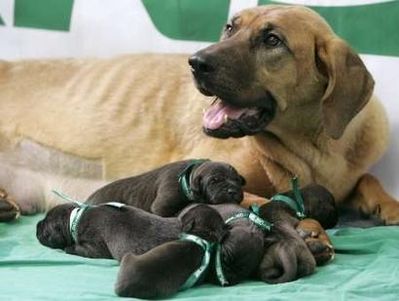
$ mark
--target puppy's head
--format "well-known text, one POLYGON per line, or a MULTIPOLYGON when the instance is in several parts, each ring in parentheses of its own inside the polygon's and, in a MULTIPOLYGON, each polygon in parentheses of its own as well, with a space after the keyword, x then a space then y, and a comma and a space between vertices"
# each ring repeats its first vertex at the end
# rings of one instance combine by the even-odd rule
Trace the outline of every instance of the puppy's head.
POLYGON ((181 212, 179 216, 182 224, 182 231, 191 234, 196 235, 210 242, 220 242, 228 232, 227 226, 225 225, 224 221, 218 212, 214 209, 204 204, 196 204, 181 212))
POLYGON ((234 285, 253 275, 262 259, 264 242, 262 236, 256 235, 252 228, 244 227, 233 227, 226 238, 222 241, 221 256, 221 260, 223 272, 226 279, 229 283, 229 285, 234 285))
POLYGON ((40 243, 50 248, 63 249, 68 246, 72 244, 72 240, 70 236, 69 229, 69 218, 70 214, 74 207, 74 204, 63 204, 57 206, 53 208, 47 213, 46 217, 37 224, 36 235, 40 243))
MULTIPOLYGON (((335 199, 333 195, 324 187, 320 185, 316 184, 311 184, 306 186, 301 189, 301 193, 304 201, 305 211, 305 215, 310 218, 317 220, 321 224, 323 228, 328 229, 334 227, 338 221, 338 212, 335 203, 335 199)), ((294 195, 293 191, 289 191, 284 193, 282 193, 294 199, 294 195)))
POLYGON ((220 41, 192 55, 189 60, 197 87, 204 95, 216 97, 217 101, 213 102, 203 116, 203 127, 206 134, 219 138, 238 137, 255 134, 264 130, 280 132, 285 130, 298 131, 314 131, 323 128, 328 136, 337 139, 341 136, 350 120, 360 111, 370 98, 374 85, 374 81, 358 55, 342 40, 335 35, 329 25, 316 13, 310 9, 298 6, 268 5, 244 10, 238 13, 226 24, 220 41))
POLYGON ((194 170, 190 182, 191 190, 207 203, 211 204, 230 203, 235 203, 237 204, 241 202, 243 198, 243 191, 242 186, 245 185, 245 179, 237 172, 235 168, 228 164, 219 162, 206 161, 194 170))

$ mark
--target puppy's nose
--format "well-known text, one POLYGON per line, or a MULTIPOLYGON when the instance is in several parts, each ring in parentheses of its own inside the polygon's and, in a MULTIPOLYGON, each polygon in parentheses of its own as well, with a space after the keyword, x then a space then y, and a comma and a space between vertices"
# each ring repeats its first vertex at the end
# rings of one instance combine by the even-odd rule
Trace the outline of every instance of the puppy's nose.
POLYGON ((214 71, 214 68, 206 57, 207 56, 196 53, 189 58, 188 62, 191 67, 191 71, 195 74, 202 75, 210 73, 214 71))

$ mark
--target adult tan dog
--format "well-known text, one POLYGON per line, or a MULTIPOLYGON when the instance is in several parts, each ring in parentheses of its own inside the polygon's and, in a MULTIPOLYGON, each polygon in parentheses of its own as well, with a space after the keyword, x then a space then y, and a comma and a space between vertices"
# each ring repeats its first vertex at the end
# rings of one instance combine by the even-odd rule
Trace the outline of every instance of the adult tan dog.
POLYGON ((247 178, 247 192, 268 196, 287 189, 291 175, 298 175, 303 185, 316 182, 330 189, 339 203, 349 199, 353 205, 367 213, 376 213, 389 224, 399 223, 399 204, 385 192, 377 180, 367 173, 368 168, 381 157, 387 146, 388 125, 383 108, 372 94, 374 81, 360 59, 331 29, 323 19, 311 10, 295 6, 264 6, 241 11, 226 26, 221 41, 193 55, 190 62, 197 86, 204 95, 218 97, 201 119, 206 97, 196 91, 185 55, 132 55, 105 60, 56 60, 0 62, 0 100, 2 104, 0 130, 1 152, 0 184, 13 195, 25 214, 51 206, 49 188, 60 188, 83 198, 103 181, 140 173, 165 163, 186 158, 203 157, 230 162, 247 178), (210 137, 243 137, 239 139, 217 139, 210 137), (207 134, 202 133, 201 121, 207 134))

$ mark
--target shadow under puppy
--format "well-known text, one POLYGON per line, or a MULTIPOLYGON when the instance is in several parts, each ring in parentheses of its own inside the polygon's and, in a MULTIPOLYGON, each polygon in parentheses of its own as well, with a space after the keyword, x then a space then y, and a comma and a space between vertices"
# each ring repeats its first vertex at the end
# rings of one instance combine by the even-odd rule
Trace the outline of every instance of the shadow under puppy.
POLYGON ((189 204, 192 203, 206 203, 210 204, 229 203, 240 203, 243 198, 243 193, 242 186, 246 184, 244 178, 229 164, 207 160, 186 160, 168 164, 161 167, 137 176, 121 179, 111 183, 103 187, 96 191, 87 199, 86 203, 93 204, 98 204, 115 201, 137 207, 161 216, 173 216, 189 204))
POLYGON ((259 212, 259 216, 270 221, 273 225, 270 234, 266 236, 265 246, 266 250, 258 272, 260 279, 268 283, 278 283, 292 281, 296 279, 313 273, 317 264, 319 265, 331 260, 334 254, 331 244, 328 237, 324 238, 327 242, 322 241, 316 237, 307 238, 313 234, 305 232, 301 229, 311 228, 315 231, 322 228, 321 224, 327 227, 332 227, 337 221, 337 213, 333 196, 329 191, 320 185, 313 184, 307 186, 300 190, 303 205, 299 204, 295 190, 280 194, 268 203, 260 207, 259 212), (300 219, 306 215, 310 218, 302 220, 300 219), (311 218, 319 219, 320 224, 315 220, 311 218))
POLYGON ((120 261, 125 254, 129 252, 137 255, 142 254, 164 243, 178 239, 182 229, 180 218, 191 220, 199 225, 207 225, 207 232, 210 237, 218 236, 221 231, 220 218, 214 210, 204 205, 193 208, 177 218, 165 218, 146 212, 141 209, 121 204, 119 208, 112 203, 96 206, 80 206, 73 203, 69 203, 56 206, 48 212, 45 218, 37 224, 37 237, 41 244, 51 248, 63 249, 66 253, 93 258, 113 258, 120 261))

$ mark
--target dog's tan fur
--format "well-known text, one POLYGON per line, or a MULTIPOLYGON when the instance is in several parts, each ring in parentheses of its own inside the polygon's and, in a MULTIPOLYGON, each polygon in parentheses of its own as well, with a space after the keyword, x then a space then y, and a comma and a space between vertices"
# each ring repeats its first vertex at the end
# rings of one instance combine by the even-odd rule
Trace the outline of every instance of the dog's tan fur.
MULTIPOLYGON (((68 154, 81 160, 93 160, 103 167, 102 178, 108 180, 139 173, 171 161, 197 157, 207 157, 232 163, 247 180, 247 191, 266 196, 289 189, 289 178, 295 174, 299 176, 303 185, 316 181, 331 190, 339 203, 347 198, 355 187, 362 187, 366 170, 381 157, 388 145, 388 125, 385 113, 379 101, 371 94, 373 82, 357 55, 341 40, 337 38, 326 23, 312 11, 299 7, 265 6, 240 12, 236 20, 243 31, 256 32, 266 22, 274 23, 285 36, 293 55, 277 62, 274 68, 252 70, 274 93, 278 107, 276 115, 264 132, 251 137, 223 140, 207 137, 201 130, 201 112, 207 105, 204 96, 197 91, 193 83, 185 55, 129 55, 111 59, 32 60, 12 62, 3 61, 0 65, 0 101, 2 105, 0 127, 1 151, 6 154, 18 152, 20 142, 26 139, 53 151, 53 157, 68 154), (325 69, 320 71, 315 60, 315 52, 325 69)), ((373 212, 378 201, 383 206, 388 202, 390 209, 389 217, 381 207, 381 216, 389 223, 399 223, 399 205, 382 190, 367 210, 373 212)), ((381 189, 377 180, 361 192, 358 203, 370 202, 371 191, 381 189)), ((13 166, 3 155, 3 163, 13 166)), ((55 173, 50 168, 44 172, 50 174, 55 173)), ((64 178, 72 175, 65 171, 64 178)), ((258 54, 260 60, 267 59, 258 54)))

